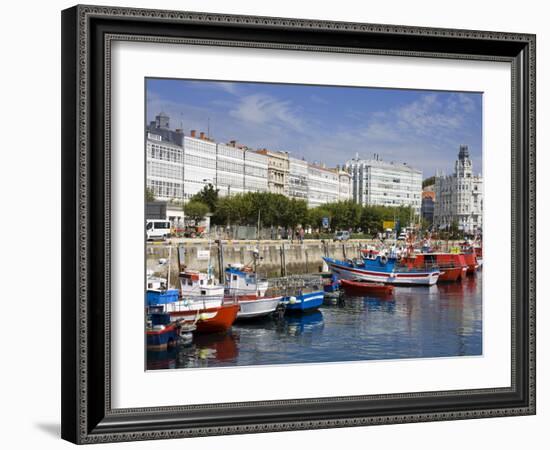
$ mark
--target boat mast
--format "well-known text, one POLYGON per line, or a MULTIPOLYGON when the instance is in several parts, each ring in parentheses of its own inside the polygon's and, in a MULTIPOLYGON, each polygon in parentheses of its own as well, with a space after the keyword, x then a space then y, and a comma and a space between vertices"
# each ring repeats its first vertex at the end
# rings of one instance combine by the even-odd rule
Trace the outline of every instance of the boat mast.
POLYGON ((168 259, 167 278, 167 285, 166 283, 167 289, 170 289, 170 279, 171 265, 171 261, 172 247, 170 244, 169 251, 168 259))

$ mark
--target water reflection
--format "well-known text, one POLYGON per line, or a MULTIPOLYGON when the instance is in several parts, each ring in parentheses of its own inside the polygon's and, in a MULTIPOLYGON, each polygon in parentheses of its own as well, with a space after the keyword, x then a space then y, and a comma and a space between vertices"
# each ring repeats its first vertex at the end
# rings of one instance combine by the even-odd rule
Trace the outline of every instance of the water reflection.
POLYGON ((365 360, 470 355, 479 355, 482 351, 482 276, 478 274, 463 281, 436 285, 428 287, 396 287, 393 297, 344 297, 337 299, 327 299, 319 310, 308 314, 266 318, 261 320, 238 322, 226 333, 194 336, 193 341, 167 352, 147 352, 147 369, 154 369, 214 367, 365 360))

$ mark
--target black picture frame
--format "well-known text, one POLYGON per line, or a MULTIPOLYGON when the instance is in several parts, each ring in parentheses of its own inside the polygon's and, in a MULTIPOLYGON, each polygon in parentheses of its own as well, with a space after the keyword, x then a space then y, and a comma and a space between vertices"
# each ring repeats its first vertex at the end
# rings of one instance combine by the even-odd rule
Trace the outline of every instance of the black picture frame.
POLYGON ((535 414, 535 35, 524 34, 262 17, 226 15, 78 5, 62 12, 62 438, 75 443, 90 443, 353 426, 535 414), (510 387, 485 389, 285 400, 227 404, 141 408, 118 410, 111 408, 110 373, 110 211, 110 43, 117 39, 163 42, 193 41, 199 45, 220 45, 322 51, 511 62, 512 69, 512 193, 512 227, 511 246, 512 268, 512 382, 510 387))

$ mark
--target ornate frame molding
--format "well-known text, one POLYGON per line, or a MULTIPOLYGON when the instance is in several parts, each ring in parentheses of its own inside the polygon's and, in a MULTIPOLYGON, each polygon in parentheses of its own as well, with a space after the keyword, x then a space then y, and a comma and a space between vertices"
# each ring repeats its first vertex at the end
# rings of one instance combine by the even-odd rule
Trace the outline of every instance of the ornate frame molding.
POLYGON ((71 64, 70 69, 64 67, 64 78, 68 83, 64 100, 63 155, 68 161, 63 168, 63 187, 72 191, 64 195, 63 221, 69 231, 63 254, 63 310, 66 318, 72 321, 72 326, 64 328, 63 375, 75 382, 63 391, 63 437, 76 443, 91 443, 323 428, 535 414, 535 98, 535 35, 523 34, 294 19, 90 6, 77 6, 64 12, 64 41, 72 40, 63 51, 64 64, 71 64), (506 61, 512 63, 513 109, 513 172, 520 171, 513 179, 512 193, 524 199, 513 204, 512 247, 522 244, 517 240, 527 238, 524 258, 517 267, 513 260, 512 298, 524 303, 525 329, 516 329, 517 318, 515 306, 512 312, 513 339, 516 344, 518 333, 526 338, 521 373, 516 373, 516 346, 512 345, 512 385, 508 388, 352 397, 356 400, 373 401, 396 399, 412 401, 426 397, 458 397, 516 392, 518 376, 525 377, 527 397, 515 406, 478 408, 443 411, 361 415, 356 417, 324 418, 258 423, 184 427, 165 425, 156 428, 142 423, 142 418, 151 414, 182 413, 191 409, 206 411, 217 408, 288 406, 310 404, 327 404, 350 400, 346 397, 230 404, 112 410, 110 399, 110 152, 110 85, 111 43, 116 40, 202 45, 237 46, 273 49, 394 55, 401 56, 506 61), (90 163, 93 121, 91 99, 96 93, 90 80, 98 73, 93 60, 98 49, 92 46, 92 22, 98 19, 146 24, 155 22, 173 26, 224 27, 242 26, 252 33, 256 30, 267 30, 271 32, 317 30, 339 33, 342 37, 352 33, 368 36, 375 35, 382 40, 386 37, 449 39, 497 42, 504 48, 517 48, 524 52, 522 57, 513 54, 447 53, 442 51, 341 46, 209 38, 156 36, 105 31, 101 38, 103 49, 104 88, 103 161, 103 181, 101 205, 105 213, 103 258, 104 276, 103 291, 104 366, 103 411, 91 406, 90 395, 96 393, 89 378, 91 329, 98 324, 91 320, 91 269, 97 260, 89 257, 95 209, 90 204, 99 200, 91 188, 94 169, 90 163), (519 281, 528 285, 528 297, 516 299, 518 276, 526 276, 519 281), (135 422, 129 426, 118 425, 122 417, 128 423, 128 416, 135 422), (529 213, 523 220, 518 205, 529 213), (523 100, 522 105, 515 102, 516 94, 523 100), (64 345, 67 339, 75 340, 71 345, 64 345))

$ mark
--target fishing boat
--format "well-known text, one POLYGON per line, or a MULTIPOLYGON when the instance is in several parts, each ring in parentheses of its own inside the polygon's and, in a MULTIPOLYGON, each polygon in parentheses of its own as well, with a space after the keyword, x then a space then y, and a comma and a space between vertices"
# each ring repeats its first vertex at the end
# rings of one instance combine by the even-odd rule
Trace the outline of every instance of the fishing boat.
POLYGON ((312 311, 318 308, 323 304, 324 296, 322 277, 317 275, 310 276, 306 275, 302 275, 286 277, 281 280, 284 286, 285 291, 285 295, 280 303, 285 306, 285 312, 289 313, 298 312, 307 312, 312 311))
POLYGON ((393 295, 394 286, 381 283, 374 283, 362 281, 356 281, 343 279, 341 281, 341 285, 346 294, 352 296, 362 296, 371 295, 385 297, 393 295))
POLYGON ((266 295, 269 285, 267 280, 259 280, 256 274, 251 267, 240 264, 232 264, 227 267, 225 271, 225 298, 235 300, 239 305, 239 310, 237 314, 237 319, 248 319, 266 316, 274 312, 277 308, 282 298, 282 295, 266 295))
POLYGON ((423 269, 437 267, 441 272, 438 279, 438 282, 445 281, 456 281, 462 279, 466 274, 468 266, 467 265, 464 256, 461 254, 445 253, 412 253, 402 259, 402 263, 411 268, 423 269))
POLYGON ((223 332, 230 328, 236 318, 239 308, 238 304, 234 299, 225 298, 223 285, 217 283, 209 260, 207 273, 187 268, 185 264, 185 248, 180 246, 177 253, 179 270, 179 295, 177 300, 166 303, 163 307, 162 312, 169 314, 172 321, 181 322, 193 322, 196 326, 196 333, 223 332))
POLYGON ((337 294, 340 288, 340 283, 337 277, 332 273, 325 273, 320 276, 322 276, 323 284, 323 290, 325 293, 325 295, 335 293, 337 294))
POLYGON ((157 324, 166 326, 173 323, 178 325, 180 329, 194 325, 197 333, 218 332, 227 330, 235 321, 239 306, 237 302, 229 298, 224 298, 224 287, 218 284, 207 274, 198 271, 186 270, 179 274, 180 284, 179 291, 175 289, 162 290, 158 289, 147 289, 147 304, 149 316, 164 315, 168 318, 165 323, 157 324))
POLYGON ((345 279, 350 280, 376 282, 395 285, 432 285, 436 283, 440 274, 439 268, 421 269, 412 268, 399 263, 396 257, 388 257, 384 255, 377 255, 371 258, 366 258, 342 261, 327 257, 323 258, 333 273, 341 280, 345 279))
POLYGON ((146 343, 147 350, 165 350, 172 347, 181 341, 188 341, 192 339, 192 333, 196 328, 195 323, 190 321, 172 321, 169 314, 162 312, 162 306, 156 305, 147 307, 146 343))
POLYGON ((479 267, 479 262, 478 264, 476 252, 473 246, 469 242, 465 242, 460 245, 461 252, 464 256, 466 263, 468 267, 467 272, 469 274, 474 274, 479 267))
POLYGON ((478 264, 478 268, 481 268, 483 263, 483 250, 481 245, 479 244, 480 245, 475 245, 474 244, 473 249, 476 255, 476 259, 478 264))
POLYGON ((192 333, 196 328, 195 321, 191 319, 173 320, 166 311, 167 306, 177 301, 179 297, 179 293, 177 289, 169 289, 170 269, 168 264, 167 274, 166 278, 158 277, 149 272, 146 281, 146 303, 145 310, 147 315, 146 330, 146 345, 148 350, 162 351, 173 346, 178 342, 183 339, 187 340, 192 339, 192 333))
MULTIPOLYGON (((148 350, 164 350, 174 345, 177 341, 178 336, 177 325, 175 322, 171 322, 169 315, 162 313, 151 313, 148 304, 147 309, 146 338, 146 345, 148 350)), ((153 309, 159 307, 154 305, 153 309)))
POLYGON ((285 306, 285 311, 290 313, 295 312, 303 312, 310 311, 314 310, 318 308, 323 304, 324 294, 323 290, 315 290, 317 291, 305 292, 298 292, 294 295, 285 296, 282 301, 285 306))
POLYGON ((179 274, 180 284, 180 297, 178 301, 167 304, 166 310, 174 320, 196 320, 197 333, 217 332, 226 331, 235 321, 239 308, 238 301, 225 296, 224 286, 216 283, 211 274, 186 269, 179 274))

